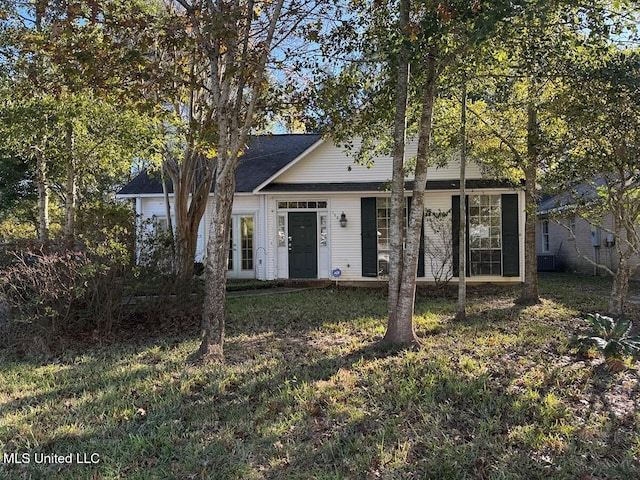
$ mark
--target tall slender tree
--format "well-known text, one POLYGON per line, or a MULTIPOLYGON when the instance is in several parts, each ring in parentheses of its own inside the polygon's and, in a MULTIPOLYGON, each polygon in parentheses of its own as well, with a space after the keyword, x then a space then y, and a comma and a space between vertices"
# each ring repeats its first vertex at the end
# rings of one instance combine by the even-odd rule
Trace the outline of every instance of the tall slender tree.
POLYGON ((398 2, 365 4, 354 2, 354 8, 361 8, 358 17, 362 23, 354 28, 346 26, 337 29, 337 51, 353 60, 357 52, 361 56, 346 66, 338 77, 329 79, 325 90, 333 105, 327 107, 335 127, 332 131, 337 140, 348 143, 349 137, 362 136, 365 149, 355 153, 358 160, 367 161, 380 152, 392 153, 394 159, 391 186, 391 249, 389 267, 389 316, 384 342, 399 345, 410 345, 419 343, 414 331, 413 321, 419 248, 424 212, 424 200, 428 166, 435 162, 432 136, 436 102, 442 73, 459 59, 465 50, 486 37, 496 23, 509 10, 506 2, 477 2, 472 5, 454 2, 427 3, 402 0, 398 2), (414 181, 405 238, 403 234, 404 178, 408 164, 403 153, 408 131, 418 136, 418 150, 412 166, 414 181), (353 98, 357 106, 355 116, 344 101, 336 97, 353 98), (367 85, 366 96, 353 87, 354 83, 367 85), (387 135, 392 125, 394 133, 387 135), (391 119, 387 112, 394 112, 391 119), (343 121, 348 116, 348 125, 343 121))
POLYGON ((460 229, 458 233, 458 237, 459 243, 458 248, 459 252, 458 279, 458 296, 455 319, 460 321, 466 319, 466 306, 467 302, 466 283, 466 268, 467 258, 466 235, 467 228, 466 183, 467 147, 467 84, 466 75, 463 74, 461 89, 460 128, 460 189, 459 194, 460 198, 459 221, 460 229))
MULTIPOLYGON (((44 244, 48 239, 48 209, 51 188, 56 182, 65 207, 65 234, 67 246, 73 247, 76 236, 75 221, 80 182, 88 183, 81 175, 96 178, 97 167, 108 170, 117 165, 122 167, 118 173, 128 172, 127 155, 115 150, 128 141, 128 153, 134 155, 134 150, 144 145, 141 137, 133 144, 133 135, 144 136, 139 120, 116 132, 123 122, 133 120, 132 110, 127 100, 127 89, 133 82, 123 80, 123 73, 140 64, 135 58, 124 53, 123 44, 122 17, 118 2, 10 1, 0 0, 2 15, 2 36, 7 39, 7 48, 0 50, 1 62, 7 73, 5 83, 7 99, 3 106, 3 118, 17 121, 4 124, 5 131, 14 134, 9 140, 20 146, 21 154, 35 162, 34 170, 39 193, 40 238, 44 244), (99 121, 113 114, 116 109, 118 114, 110 118, 108 126, 98 126, 99 121), (15 114, 20 111, 30 115, 19 119, 15 114), (22 123, 26 127, 22 130, 14 128, 22 123)), ((130 3, 133 9, 140 5, 135 1, 130 3)))
POLYGON ((640 180, 638 173, 640 166, 640 74, 640 49, 619 48, 610 46, 605 54, 600 49, 597 57, 588 49, 568 63, 567 68, 571 75, 556 106, 556 112, 567 124, 563 138, 565 147, 554 156, 545 176, 545 181, 553 191, 562 193, 570 206, 569 213, 583 218, 595 228, 601 228, 614 242, 612 248, 616 254, 616 265, 608 266, 600 262, 590 261, 613 276, 608 312, 617 316, 624 314, 631 275, 640 267, 640 201, 640 180), (611 218, 611 223, 604 223, 607 217, 611 218))
MULTIPOLYGON (((226 318, 225 291, 232 206, 235 187, 235 173, 239 156, 245 148, 252 129, 263 114, 268 91, 267 69, 276 52, 298 27, 300 22, 318 5, 313 2, 275 0, 267 1, 240 0, 235 2, 194 0, 176 0, 183 10, 197 53, 205 61, 202 65, 208 95, 198 99, 203 109, 198 121, 211 121, 209 135, 201 139, 201 145, 207 147, 211 154, 202 166, 212 173, 213 182, 212 216, 207 245, 205 298, 202 321, 202 343, 194 358, 222 359, 226 318)), ((190 196, 191 203, 199 199, 194 196, 190 196)))

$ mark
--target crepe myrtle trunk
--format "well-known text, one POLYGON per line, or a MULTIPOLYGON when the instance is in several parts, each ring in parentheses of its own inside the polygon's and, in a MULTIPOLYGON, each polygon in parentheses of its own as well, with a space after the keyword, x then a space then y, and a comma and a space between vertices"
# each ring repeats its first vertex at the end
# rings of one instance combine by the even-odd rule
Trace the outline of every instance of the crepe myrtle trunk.
POLYGON ((177 278, 187 282, 193 277, 198 235, 199 223, 201 216, 198 218, 191 216, 187 216, 178 220, 176 217, 175 257, 174 262, 177 278))
POLYGON ((182 172, 173 166, 168 166, 167 171, 173 183, 174 189, 174 203, 175 225, 174 264, 176 276, 179 281, 190 281, 193 277, 199 227, 207 206, 208 196, 213 181, 211 172, 214 169, 207 169, 203 162, 198 170, 190 164, 201 161, 193 151, 187 160, 182 172), (204 171, 202 175, 198 176, 191 171, 204 171))
POLYGON ((204 299, 202 323, 202 341, 199 349, 195 354, 197 358, 208 358, 216 360, 222 360, 225 334, 226 306, 226 278, 228 263, 231 218, 233 198, 233 193, 235 189, 235 175, 218 176, 215 185, 212 218, 207 245, 207 253, 205 267, 205 290, 207 294, 204 299))
MULTIPOLYGON (((618 258, 617 267, 614 275, 611 293, 608 306, 608 313, 614 317, 618 317, 624 314, 625 304, 629 288, 629 280, 633 275, 637 267, 631 265, 631 258, 634 252, 638 252, 634 229, 630 228, 629 230, 618 227, 616 233, 617 238, 620 240, 616 242, 616 250, 618 258)), ((623 208, 618 206, 613 208, 616 224, 618 226, 625 225, 623 208)))

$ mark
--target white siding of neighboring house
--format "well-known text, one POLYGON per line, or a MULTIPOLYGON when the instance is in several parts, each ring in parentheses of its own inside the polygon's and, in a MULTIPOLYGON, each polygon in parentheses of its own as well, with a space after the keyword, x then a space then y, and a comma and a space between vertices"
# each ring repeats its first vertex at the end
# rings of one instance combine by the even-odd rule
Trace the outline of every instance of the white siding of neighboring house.
MULTIPOLYGON (((353 182, 386 181, 390 180, 392 169, 392 158, 388 156, 377 158, 370 169, 362 165, 356 165, 351 157, 340 147, 336 147, 330 141, 326 141, 280 175, 274 181, 280 183, 327 183, 336 182, 340 183, 353 182)), ((428 173, 428 180, 450 180, 459 178, 459 161, 452 161, 444 168, 430 167, 428 173)), ((470 162, 467 166, 467 179, 473 179, 483 178, 478 164, 470 162)), ((416 153, 416 143, 408 145, 406 157, 409 158, 416 153)))

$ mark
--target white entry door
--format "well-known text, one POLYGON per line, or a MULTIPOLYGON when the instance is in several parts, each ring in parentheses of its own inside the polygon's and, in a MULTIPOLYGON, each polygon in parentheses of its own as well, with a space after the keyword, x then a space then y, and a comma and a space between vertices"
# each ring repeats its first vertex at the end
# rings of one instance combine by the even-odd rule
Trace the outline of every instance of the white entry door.
POLYGON ((255 224, 254 215, 232 215, 228 269, 228 278, 255 278, 255 254, 254 250, 255 242, 255 224))

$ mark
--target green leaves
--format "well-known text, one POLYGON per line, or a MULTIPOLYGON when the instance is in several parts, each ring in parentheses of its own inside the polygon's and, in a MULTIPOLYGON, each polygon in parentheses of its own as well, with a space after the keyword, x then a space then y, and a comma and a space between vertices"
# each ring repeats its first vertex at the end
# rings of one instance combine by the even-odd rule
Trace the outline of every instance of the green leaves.
POLYGON ((603 354, 606 359, 619 359, 624 355, 630 355, 636 352, 640 351, 640 336, 629 337, 632 326, 631 322, 626 319, 620 318, 616 320, 614 318, 597 313, 595 314, 588 314, 587 317, 591 325, 591 332, 586 336, 579 337, 578 341, 582 343, 595 345, 603 354))

